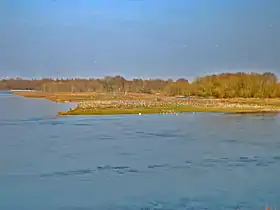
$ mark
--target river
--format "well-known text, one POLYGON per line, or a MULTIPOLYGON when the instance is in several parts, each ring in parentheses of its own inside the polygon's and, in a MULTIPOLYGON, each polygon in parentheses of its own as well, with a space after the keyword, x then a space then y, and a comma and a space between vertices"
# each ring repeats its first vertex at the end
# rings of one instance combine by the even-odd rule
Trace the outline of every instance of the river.
POLYGON ((28 99, 5 92, 0 93, 0 209, 7 210, 113 210, 129 210, 160 209, 164 210, 207 209, 245 209, 263 210, 265 206, 280 207, 280 115, 236 115, 203 113, 197 114, 157 115, 88 116, 54 117, 58 111, 65 111, 75 105, 71 104, 60 104, 41 99, 28 99))

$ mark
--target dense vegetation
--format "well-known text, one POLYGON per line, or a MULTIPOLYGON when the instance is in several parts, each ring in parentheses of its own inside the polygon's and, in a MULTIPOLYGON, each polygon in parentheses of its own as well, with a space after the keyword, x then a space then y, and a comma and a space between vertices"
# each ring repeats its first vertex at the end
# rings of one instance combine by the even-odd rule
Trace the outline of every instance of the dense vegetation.
POLYGON ((191 83, 184 79, 172 80, 164 80, 158 79, 144 80, 140 79, 126 80, 123 76, 107 77, 100 79, 55 79, 27 80, 21 79, 19 78, 0 81, 0 90, 19 89, 39 90, 46 92, 116 92, 155 93, 162 93, 168 95, 175 96, 179 95, 184 96, 197 96, 204 97, 227 98, 243 97, 246 98, 271 98, 280 97, 280 85, 275 74, 267 72, 262 74, 256 73, 226 73, 215 75, 211 75, 199 77, 192 82, 191 83))

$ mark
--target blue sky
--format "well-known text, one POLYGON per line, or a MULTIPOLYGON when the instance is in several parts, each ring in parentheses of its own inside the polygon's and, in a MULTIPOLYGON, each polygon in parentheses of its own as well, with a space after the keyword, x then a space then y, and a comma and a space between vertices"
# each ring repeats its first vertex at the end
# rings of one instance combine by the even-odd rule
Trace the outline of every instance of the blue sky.
POLYGON ((151 77, 174 78, 183 77, 190 78, 207 73, 235 71, 272 71, 280 74, 280 0, 274 0, 0 0, 0 76, 15 76, 30 77, 55 76, 74 77, 78 76, 89 77, 97 77, 120 74, 128 78, 135 77, 151 77))

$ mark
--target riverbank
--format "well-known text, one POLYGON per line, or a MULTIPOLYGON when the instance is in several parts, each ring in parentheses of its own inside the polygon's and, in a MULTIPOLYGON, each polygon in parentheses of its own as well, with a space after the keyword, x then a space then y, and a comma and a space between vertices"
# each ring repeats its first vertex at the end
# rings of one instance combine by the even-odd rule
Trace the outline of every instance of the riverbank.
POLYGON ((115 94, 86 92, 70 93, 72 92, 51 92, 53 93, 46 92, 12 91, 13 94, 29 98, 44 98, 51 101, 60 102, 79 102, 78 106, 66 112, 61 112, 56 115, 102 115, 125 114, 155 114, 157 113, 162 114, 169 113, 198 112, 209 112, 232 113, 251 113, 274 112, 280 111, 280 99, 237 98, 227 99, 210 99, 202 98, 198 99, 192 98, 182 98, 168 97, 160 94, 124 93, 115 94))
POLYGON ((178 100, 172 99, 174 100, 150 101, 127 101, 123 100, 101 101, 96 101, 86 102, 78 104, 76 108, 71 109, 66 112, 62 112, 58 113, 58 116, 67 115, 104 115, 127 114, 174 114, 190 112, 205 112, 228 113, 257 113, 278 112, 280 111, 280 107, 273 106, 269 105, 247 104, 243 104, 226 102, 222 102, 218 100, 211 100, 207 99, 203 100, 178 100))
MULTIPOLYGON (((76 93, 68 92, 52 92, 30 91, 11 91, 13 94, 24 97, 29 98, 43 98, 47 99, 51 101, 60 102, 83 102, 87 101, 106 100, 147 100, 170 99, 177 99, 181 98, 182 101, 187 99, 183 97, 175 98, 177 97, 169 97, 164 95, 158 94, 131 93, 120 93, 116 94, 112 93, 107 93, 85 92, 74 92, 76 93)), ((200 98, 205 100, 205 99, 217 102, 227 103, 250 104, 279 106, 280 108, 280 98, 271 98, 267 99, 259 98, 232 98, 214 99, 200 98)), ((196 98, 192 98, 192 100, 194 99, 196 98)))
POLYGON ((68 92, 43 92, 35 91, 37 92, 19 91, 12 91, 12 94, 28 98, 44 98, 51 101, 58 102, 82 102, 86 101, 107 100, 154 100, 157 98, 169 98, 169 97, 161 95, 154 94, 132 93, 121 93, 117 94, 111 93, 106 93, 84 92, 74 92, 76 93, 68 92))

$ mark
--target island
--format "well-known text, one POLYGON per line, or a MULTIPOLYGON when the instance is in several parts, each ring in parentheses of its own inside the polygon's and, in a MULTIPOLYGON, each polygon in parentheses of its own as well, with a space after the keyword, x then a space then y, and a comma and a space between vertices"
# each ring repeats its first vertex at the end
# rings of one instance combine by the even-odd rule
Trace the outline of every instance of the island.
POLYGON ((78 102, 78 105, 66 112, 59 112, 57 116, 68 115, 101 115, 124 114, 177 114, 185 112, 211 112, 234 113, 256 113, 279 112, 280 108, 280 85, 275 74, 270 72, 260 73, 249 73, 240 72, 236 73, 225 73, 200 77, 191 82, 183 78, 175 80, 149 79, 139 79, 127 80, 121 76, 106 77, 102 79, 53 79, 47 78, 39 80, 24 80, 19 78, 10 80, 0 80, 0 89, 9 90, 13 89, 13 94, 33 98, 43 98, 60 103, 71 102, 78 102), (30 91, 16 91, 16 89, 25 90, 30 91))

